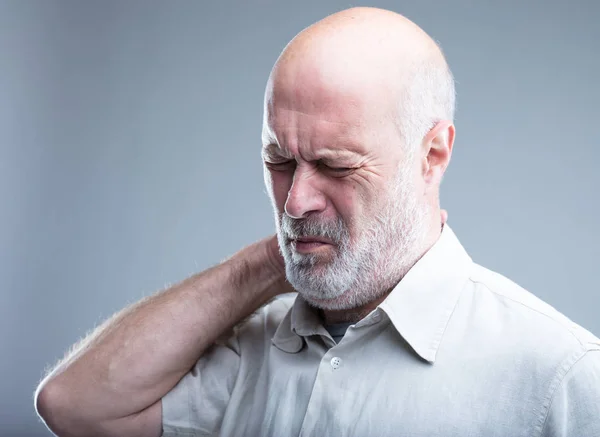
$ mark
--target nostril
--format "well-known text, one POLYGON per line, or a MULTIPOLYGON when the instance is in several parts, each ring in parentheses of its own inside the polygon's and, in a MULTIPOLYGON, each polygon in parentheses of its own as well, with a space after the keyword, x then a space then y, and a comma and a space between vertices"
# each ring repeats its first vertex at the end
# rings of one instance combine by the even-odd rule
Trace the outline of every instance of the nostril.
POLYGON ((285 205, 284 209, 286 214, 290 217, 294 219, 299 219, 303 218, 304 214, 302 212, 300 208, 299 208, 295 205, 290 205, 289 198, 285 205))

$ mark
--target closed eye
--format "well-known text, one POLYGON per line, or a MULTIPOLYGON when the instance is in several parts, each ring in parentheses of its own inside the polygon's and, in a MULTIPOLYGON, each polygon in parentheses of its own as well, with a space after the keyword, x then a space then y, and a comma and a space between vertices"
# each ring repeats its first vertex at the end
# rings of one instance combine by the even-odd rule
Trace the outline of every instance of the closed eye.
POLYGON ((338 167, 330 166, 321 161, 320 160, 319 165, 319 166, 323 171, 336 177, 341 177, 346 176, 353 172, 356 168, 346 167, 338 167))
POLYGON ((328 170, 333 172, 340 173, 341 173, 353 170, 353 168, 341 167, 342 168, 327 167, 328 170))
POLYGON ((271 170, 276 171, 286 171, 294 169, 296 165, 296 161, 294 160, 288 160, 284 161, 280 161, 274 162, 265 161, 265 165, 271 170))

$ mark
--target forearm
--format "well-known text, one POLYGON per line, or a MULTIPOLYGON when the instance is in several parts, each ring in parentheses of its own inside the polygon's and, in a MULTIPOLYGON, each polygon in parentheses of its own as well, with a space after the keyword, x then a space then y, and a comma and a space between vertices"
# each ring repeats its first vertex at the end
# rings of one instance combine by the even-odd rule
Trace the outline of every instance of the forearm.
POLYGON ((143 300, 112 317, 74 349, 48 376, 40 385, 41 390, 47 390, 50 401, 62 409, 75 410, 79 420, 100 421, 109 420, 134 414, 153 404, 169 391, 200 357, 207 347, 229 328, 277 294, 284 277, 265 260, 265 245, 261 242, 243 250, 222 264, 192 277, 173 287, 143 300))

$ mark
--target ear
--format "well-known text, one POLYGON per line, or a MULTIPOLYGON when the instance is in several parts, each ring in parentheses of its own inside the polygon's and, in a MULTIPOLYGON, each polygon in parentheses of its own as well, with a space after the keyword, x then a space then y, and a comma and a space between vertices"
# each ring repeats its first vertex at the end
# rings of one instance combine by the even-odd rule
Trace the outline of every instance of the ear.
POLYGON ((426 135, 423 140, 423 149, 424 151, 422 163, 422 174, 424 182, 428 186, 439 186, 441 182, 443 175, 449 163, 453 146, 455 135, 455 128, 452 121, 444 120, 437 123, 426 135))

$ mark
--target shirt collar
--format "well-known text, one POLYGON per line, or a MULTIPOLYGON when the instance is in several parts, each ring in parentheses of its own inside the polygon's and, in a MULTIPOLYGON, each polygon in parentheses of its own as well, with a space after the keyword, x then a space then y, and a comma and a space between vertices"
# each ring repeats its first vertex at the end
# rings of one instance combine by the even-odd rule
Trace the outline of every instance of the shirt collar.
MULTIPOLYGON (((397 331, 420 357, 429 362, 433 363, 443 335, 459 297, 463 284, 468 278, 472 261, 449 226, 445 224, 438 240, 410 270, 375 311, 366 317, 378 319, 380 309, 386 314, 397 331)), ((297 353, 302 349, 304 342, 303 337, 314 335, 328 335, 316 313, 299 294, 292 307, 280 324, 273 337, 272 341, 275 346, 288 353, 297 353)), ((363 324, 364 319, 357 324, 363 324)))
POLYGON ((471 259, 450 228, 446 223, 438 240, 428 252, 416 263, 382 303, 380 307, 387 315, 396 329, 418 355, 426 361, 433 363, 444 333, 458 300, 464 284, 468 279, 472 263, 471 259))
POLYGON ((278 327, 272 339, 272 343, 277 347, 282 350, 289 353, 297 353, 302 349, 304 342, 303 338, 312 335, 328 335, 326 329, 323 327, 318 315, 300 295, 297 295, 295 300, 292 306, 278 327))

